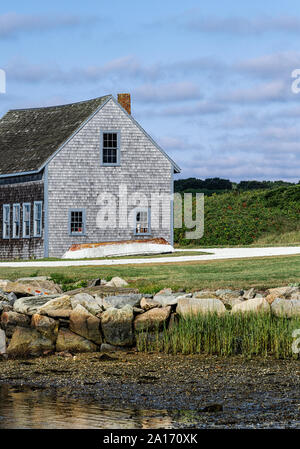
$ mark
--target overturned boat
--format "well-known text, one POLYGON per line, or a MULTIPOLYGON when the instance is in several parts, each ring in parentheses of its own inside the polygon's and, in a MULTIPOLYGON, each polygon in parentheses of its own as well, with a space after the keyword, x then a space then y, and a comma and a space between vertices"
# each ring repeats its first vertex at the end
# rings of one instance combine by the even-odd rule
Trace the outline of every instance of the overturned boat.
POLYGON ((69 250, 64 253, 63 259, 77 259, 111 257, 124 256, 141 255, 162 254, 174 252, 174 248, 163 238, 153 238, 155 239, 134 240, 118 241, 95 243, 75 244, 70 247, 69 250))

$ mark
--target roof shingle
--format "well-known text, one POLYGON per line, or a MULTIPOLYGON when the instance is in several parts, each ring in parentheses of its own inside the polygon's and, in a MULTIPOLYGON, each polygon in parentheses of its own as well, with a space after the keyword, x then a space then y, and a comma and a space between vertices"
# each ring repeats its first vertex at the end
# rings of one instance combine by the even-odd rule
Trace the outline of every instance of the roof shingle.
POLYGON ((39 170, 48 159, 81 125, 95 111, 109 99, 112 95, 108 95, 90 100, 66 105, 31 109, 21 109, 11 110, 6 113, 0 121, 0 175, 35 171, 39 170))

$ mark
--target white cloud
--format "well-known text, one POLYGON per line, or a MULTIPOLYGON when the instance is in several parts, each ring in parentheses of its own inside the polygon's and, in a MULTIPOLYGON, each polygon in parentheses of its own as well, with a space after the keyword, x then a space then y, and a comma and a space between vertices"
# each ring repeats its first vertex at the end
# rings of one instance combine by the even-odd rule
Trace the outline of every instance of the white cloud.
POLYGON ((171 102, 191 100, 199 99, 202 96, 200 92, 198 84, 191 82, 179 82, 177 83, 170 83, 154 85, 155 84, 146 84, 134 89, 133 93, 136 99, 138 100, 150 102, 171 102))
POLYGON ((49 30, 55 30, 59 28, 63 28, 74 27, 82 25, 90 25, 100 20, 96 17, 84 17, 68 14, 70 15, 54 15, 50 16, 40 15, 31 15, 19 14, 12 12, 0 15, 0 38, 10 38, 24 32, 41 32, 49 30))
POLYGON ((281 16, 277 17, 263 16, 252 18, 240 17, 236 16, 230 17, 208 17, 200 16, 193 10, 193 16, 183 19, 184 26, 190 30, 208 33, 220 33, 245 35, 254 34, 263 34, 271 32, 279 32, 300 34, 300 18, 293 16, 281 16))
POLYGON ((278 102, 287 101, 288 98, 291 97, 290 86, 287 86, 285 82, 281 80, 273 80, 275 81, 254 86, 250 88, 242 88, 233 90, 227 93, 219 98, 223 101, 231 103, 237 103, 242 104, 266 102, 278 102))
POLYGON ((240 61, 233 65, 233 70, 246 74, 258 77, 278 78, 280 74, 283 78, 291 78, 291 72, 296 68, 300 68, 300 52, 290 51, 286 51, 284 52, 274 53, 240 61))

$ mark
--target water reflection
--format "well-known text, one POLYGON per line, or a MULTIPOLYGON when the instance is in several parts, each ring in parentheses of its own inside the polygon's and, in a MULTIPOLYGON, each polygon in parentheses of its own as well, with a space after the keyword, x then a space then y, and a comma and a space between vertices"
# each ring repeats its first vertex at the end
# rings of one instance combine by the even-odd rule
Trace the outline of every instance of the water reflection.
POLYGON ((8 428, 13 429, 20 428, 65 429, 69 428, 76 429, 125 429, 172 428, 172 418, 166 410, 135 410, 131 408, 121 409, 111 408, 99 405, 95 402, 88 402, 83 400, 71 399, 66 400, 59 390, 51 393, 44 390, 27 387, 21 387, 5 385, 0 385, 0 428, 8 428))

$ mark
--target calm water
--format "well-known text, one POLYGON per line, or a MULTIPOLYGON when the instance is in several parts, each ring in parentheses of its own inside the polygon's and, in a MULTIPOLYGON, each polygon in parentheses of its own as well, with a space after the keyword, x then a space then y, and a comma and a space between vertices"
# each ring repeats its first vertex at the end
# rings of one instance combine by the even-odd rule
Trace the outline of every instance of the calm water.
POLYGON ((52 393, 39 389, 5 385, 0 385, 0 429, 8 428, 12 429, 16 428, 25 429, 31 428, 56 429, 70 428, 75 429, 93 429, 97 428, 106 429, 172 428, 172 419, 166 410, 135 410, 130 408, 124 409, 114 409, 82 400, 62 399, 59 390, 52 393))

